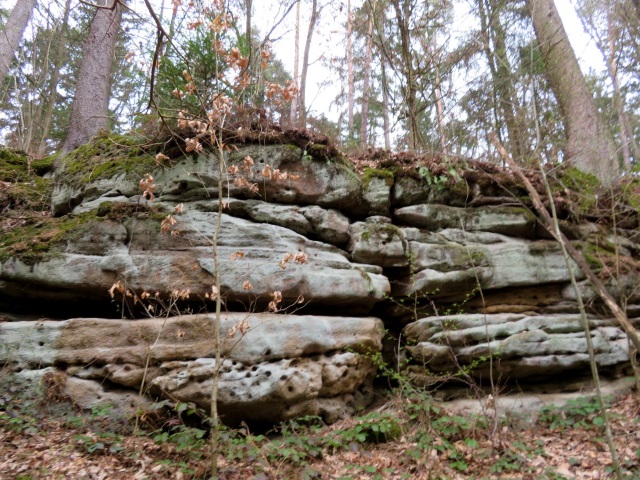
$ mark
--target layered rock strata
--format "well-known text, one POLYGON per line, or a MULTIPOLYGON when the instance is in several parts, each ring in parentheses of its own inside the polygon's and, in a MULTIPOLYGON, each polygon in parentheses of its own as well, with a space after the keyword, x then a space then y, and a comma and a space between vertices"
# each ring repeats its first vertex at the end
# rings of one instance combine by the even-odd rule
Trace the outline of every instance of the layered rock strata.
MULTIPOLYGON (((595 294, 573 261, 567 265, 560 249, 516 196, 504 197, 504 171, 500 183, 478 173, 450 180, 448 186, 429 185, 412 174, 373 170, 361 177, 340 159, 308 155, 304 149, 292 145, 242 146, 228 155, 225 165, 233 174, 224 176, 224 207, 218 239, 222 296, 229 311, 223 318, 220 406, 228 421, 271 421, 317 413, 332 421, 364 404, 376 370, 370 360, 381 351, 383 328, 396 335, 411 376, 424 385, 462 368, 474 379, 487 376, 491 364, 502 381, 518 380, 520 384, 588 372, 588 355, 578 316, 577 295, 587 302, 598 366, 618 374, 628 365, 629 351, 625 334, 595 299, 595 294), (577 293, 570 284, 570 270, 580 283, 577 293), (275 313, 263 313, 276 298, 275 313)), ((154 316, 159 311, 139 306, 144 294, 158 300, 154 306, 165 312, 210 308, 214 281, 213 230, 218 218, 218 159, 213 153, 204 153, 152 171, 155 201, 143 197, 138 174, 123 172, 84 180, 88 172, 72 175, 70 166, 62 167, 53 195, 53 212, 73 222, 71 228, 36 234, 19 246, 0 244, 0 305, 33 303, 31 311, 46 314, 46 302, 108 302, 113 293, 122 311, 154 316), (29 256, 22 254, 47 241, 47 250, 29 256)), ((0 361, 27 370, 54 367, 66 371, 75 387, 106 382, 115 389, 147 393, 208 407, 215 358, 210 314, 131 320, 85 318, 57 321, 8 321, 0 324, 0 361)), ((562 218, 561 227, 624 302, 636 326, 640 315, 638 212, 627 214, 616 230, 595 222, 562 218)))

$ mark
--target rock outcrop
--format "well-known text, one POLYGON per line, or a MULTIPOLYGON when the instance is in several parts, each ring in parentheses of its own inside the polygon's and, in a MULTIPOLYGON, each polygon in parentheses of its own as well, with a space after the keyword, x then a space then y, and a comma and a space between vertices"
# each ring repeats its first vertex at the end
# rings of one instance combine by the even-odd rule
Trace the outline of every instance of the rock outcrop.
MULTIPOLYGON (((424 385, 444 382, 461 368, 469 378, 484 379, 491 369, 502 382, 517 381, 519 385, 588 373, 588 356, 577 304, 578 295, 586 302, 598 366, 614 376, 623 374, 630 358, 625 334, 601 306, 573 260, 567 266, 559 246, 538 223, 521 189, 505 171, 470 166, 443 185, 425 184, 414 171, 371 171, 360 177, 345 161, 316 148, 313 155, 296 145, 241 145, 226 157, 222 213, 217 248, 224 305, 219 407, 228 422, 247 420, 272 422, 301 415, 322 415, 330 422, 367 403, 376 368, 371 360, 383 350, 383 330, 399 336, 405 374, 424 385), (570 269, 579 281, 578 294, 570 284, 570 269), (505 185, 515 194, 504 198, 505 185)), ((92 391, 105 382, 128 403, 142 385, 146 401, 155 396, 191 402, 208 409, 215 359, 211 314, 179 314, 209 311, 215 275, 213 232, 218 219, 218 159, 207 152, 160 167, 147 158, 130 167, 101 152, 83 167, 73 155, 62 162, 51 197, 54 217, 14 224, 0 247, 0 308, 7 311, 0 326, 0 362, 26 371, 54 368, 67 372, 79 404, 88 404, 81 385, 92 391), (143 169, 152 174, 154 202, 148 201, 139 185, 143 169), (61 320, 22 320, 18 313, 40 314, 61 320)), ((600 216, 572 210, 572 196, 558 202, 562 229, 627 306, 627 312, 636 326, 640 317, 638 212, 626 208, 614 232, 600 216)))
MULTIPOLYGON (((221 319, 222 338, 220 352, 223 361, 219 369, 220 380, 219 409, 225 421, 271 421, 311 414, 321 415, 330 421, 352 413, 369 399, 375 369, 369 357, 361 354, 380 350, 384 327, 379 319, 370 317, 353 318, 265 314, 225 313, 221 319)), ((213 374, 215 367, 214 314, 138 320, 120 320, 93 318, 80 318, 63 321, 21 321, 0 323, 0 363, 14 365, 20 369, 63 368, 70 376, 92 381, 84 385, 93 390, 106 380, 115 386, 139 389, 176 400, 189 401, 205 409, 209 407, 213 374)))

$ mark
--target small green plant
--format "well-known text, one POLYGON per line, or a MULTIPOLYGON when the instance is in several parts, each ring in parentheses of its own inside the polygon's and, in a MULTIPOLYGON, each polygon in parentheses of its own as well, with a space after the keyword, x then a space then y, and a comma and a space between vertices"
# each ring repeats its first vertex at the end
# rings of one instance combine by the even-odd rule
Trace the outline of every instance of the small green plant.
POLYGON ((159 444, 167 442, 170 442, 176 445, 176 450, 179 452, 189 450, 194 454, 205 445, 206 441, 205 438, 207 431, 196 427, 189 427, 182 424, 170 426, 168 430, 155 431, 152 437, 155 442, 159 444))
POLYGON ((462 416, 441 416, 432 422, 432 429, 436 432, 443 438, 452 441, 462 440, 469 437, 469 433, 476 427, 471 420, 462 416))
POLYGON ((85 435, 75 435, 74 439, 79 448, 84 451, 91 454, 115 454, 124 450, 122 443, 122 439, 119 435, 109 432, 103 432, 95 436, 85 435))
POLYGON ((525 459, 519 454, 509 450, 503 451, 490 468, 491 473, 501 474, 504 473, 508 474, 512 472, 521 472, 525 459))
MULTIPOLYGON (((285 462, 292 466, 299 467, 307 466, 310 460, 321 458, 325 445, 322 437, 319 432, 323 425, 321 418, 316 416, 307 416, 281 423, 279 430, 281 437, 278 441, 267 444, 266 453, 266 457, 270 463, 278 463, 285 462)), ((306 478, 312 478, 308 474, 306 478)))
POLYGON ((604 426, 604 421, 600 413, 600 407, 595 397, 581 397, 574 400, 570 400, 563 407, 549 406, 543 408, 538 419, 543 424, 547 425, 552 429, 558 429, 562 430, 578 426, 588 428, 602 429, 604 426))
POLYGON ((11 415, 4 411, 0 411, 0 425, 12 430, 29 434, 34 434, 38 432, 37 421, 36 419, 30 416, 21 414, 11 415))
POLYGON ((355 442, 360 444, 373 443, 383 443, 396 440, 402 435, 403 431, 402 425, 398 419, 390 414, 384 413, 372 412, 357 419, 358 423, 354 426, 350 428, 336 432, 336 434, 342 441, 342 445, 348 445, 355 442))

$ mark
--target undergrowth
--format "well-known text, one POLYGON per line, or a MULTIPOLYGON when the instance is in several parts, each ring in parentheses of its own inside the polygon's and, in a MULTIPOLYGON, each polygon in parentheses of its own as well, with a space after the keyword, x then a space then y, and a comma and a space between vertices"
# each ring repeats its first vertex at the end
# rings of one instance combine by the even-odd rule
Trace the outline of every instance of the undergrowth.
MULTIPOLYGON (((544 407, 536 419, 501 419, 501 435, 496 435, 489 416, 451 411, 434 399, 428 390, 415 389, 385 392, 386 403, 328 426, 320 416, 310 416, 288 420, 267 431, 248 426, 224 427, 221 433, 220 478, 233 479, 345 479, 482 478, 562 479, 577 478, 573 474, 589 468, 589 461, 596 460, 606 472, 606 455, 598 445, 601 429, 598 406, 589 398, 580 398, 561 407, 544 407), (574 448, 571 437, 579 438, 582 455, 566 453, 574 448), (569 455, 563 460, 557 460, 558 452, 569 455), (594 460, 589 448, 599 454, 594 460)), ((0 376, 0 440, 16 442, 22 437, 30 445, 64 436, 76 457, 97 464, 119 462, 135 471, 144 463, 153 474, 139 478, 206 478, 210 453, 206 415, 190 403, 161 401, 143 414, 142 428, 134 434, 130 423, 115 420, 110 405, 96 405, 88 411, 80 411, 65 400, 63 372, 49 372, 40 383, 19 382, 7 375, 0 376)), ((618 433, 638 431, 632 412, 639 411, 638 398, 630 395, 624 403, 610 402, 614 425, 618 433)), ((625 463, 628 478, 640 478, 638 441, 629 441, 625 463)), ((33 473, 21 478, 41 478, 33 473)))

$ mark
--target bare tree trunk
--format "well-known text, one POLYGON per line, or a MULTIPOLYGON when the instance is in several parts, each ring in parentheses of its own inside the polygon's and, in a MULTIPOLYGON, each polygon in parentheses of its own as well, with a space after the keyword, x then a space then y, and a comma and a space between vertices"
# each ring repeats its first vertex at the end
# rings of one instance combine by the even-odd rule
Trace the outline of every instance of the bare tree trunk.
POLYGON ((64 16, 56 37, 58 42, 54 56, 53 63, 54 68, 51 79, 47 95, 47 101, 46 110, 43 117, 43 122, 41 135, 37 149, 37 154, 44 154, 46 147, 46 140, 49 136, 53 115, 53 111, 56 101, 57 91, 57 87, 59 80, 59 72, 62 66, 66 46, 65 45, 66 31, 68 27, 68 22, 71 0, 66 0, 64 16))
POLYGON ((610 77, 614 88, 614 100, 618 116, 620 131, 620 139, 622 150, 625 169, 628 173, 631 169, 631 162, 628 135, 626 128, 624 103, 619 81, 615 46, 618 35, 614 26, 611 14, 612 7, 610 6, 607 13, 608 28, 609 58, 607 63, 610 77))
POLYGON ((300 128, 306 128, 306 89, 307 75, 309 63, 309 55, 313 33, 317 22, 318 16, 317 0, 313 0, 311 16, 304 51, 300 85, 299 100, 299 109, 298 124, 300 128))
POLYGON ((372 59, 372 50, 374 19, 376 4, 376 0, 372 0, 370 4, 367 39, 364 70, 363 93, 362 115, 361 122, 361 142, 363 147, 368 146, 368 120, 370 80, 372 59))
POLYGON ((22 37, 37 0, 18 0, 11 13, 0 37, 0 81, 5 77, 15 56, 15 52, 22 37))
POLYGON ((246 18, 245 34, 250 50, 251 54, 252 38, 252 8, 253 0, 245 0, 246 18))
POLYGON ((101 130, 106 129, 108 125, 107 116, 111 82, 111 73, 122 10, 120 0, 106 0, 106 8, 98 8, 90 26, 89 34, 83 45, 83 57, 78 76, 78 80, 72 108, 70 123, 66 140, 62 150, 68 152, 87 142, 101 130))
MULTIPOLYGON (((508 143, 510 151, 515 158, 521 159, 525 157, 528 151, 526 139, 526 128, 519 119, 518 112, 520 108, 512 79, 512 72, 507 53, 506 40, 506 32, 501 22, 498 7, 495 2, 489 3, 485 0, 478 0, 478 4, 482 30, 484 38, 483 45, 491 73, 494 93, 494 106, 497 118, 502 117, 506 126, 509 139, 508 143), (491 11, 489 5, 494 5, 491 11)), ((496 131, 500 136, 500 125, 496 125, 496 131)))
POLYGON ((585 81, 553 0, 527 0, 537 38, 546 68, 546 74, 559 106, 563 119, 567 143, 565 151, 566 159, 583 171, 593 174, 604 184, 609 184, 619 178, 619 169, 614 146, 606 125, 600 117, 593 98, 585 81))
MULTIPOLYGON (((294 65, 293 78, 294 86, 299 87, 299 51, 300 29, 300 0, 296 1, 295 39, 294 52, 294 65)), ((290 124, 292 127, 296 125, 299 94, 298 92, 293 98, 291 103, 290 118, 290 124)))
POLYGON ((389 109, 388 86, 387 78, 386 73, 386 60, 383 55, 381 59, 382 79, 382 87, 383 109, 383 122, 385 146, 385 149, 389 150, 391 149, 390 134, 390 118, 389 109))
POLYGON ((419 151, 424 147, 424 140, 420 128, 418 116, 418 104, 416 86, 416 74, 413 67, 413 60, 411 52, 410 37, 410 28, 409 24, 411 13, 410 6, 410 2, 406 0, 400 6, 400 0, 395 0, 391 2, 394 7, 401 41, 402 57, 406 85, 404 87, 404 92, 406 107, 406 115, 408 119, 409 127, 409 149, 419 151))
POLYGON ((354 99, 355 93, 353 67, 353 37, 352 39, 353 20, 351 8, 351 1, 347 0, 347 58, 348 76, 347 80, 348 86, 348 138, 350 141, 353 137, 354 115, 354 99))
POLYGON ((439 71, 440 59, 436 36, 434 34, 432 42, 428 42, 427 49, 432 59, 435 71, 435 82, 434 89, 436 100, 436 106, 438 127, 441 151, 446 157, 449 154, 448 149, 448 144, 444 127, 444 107, 441 86, 441 77, 439 71))

